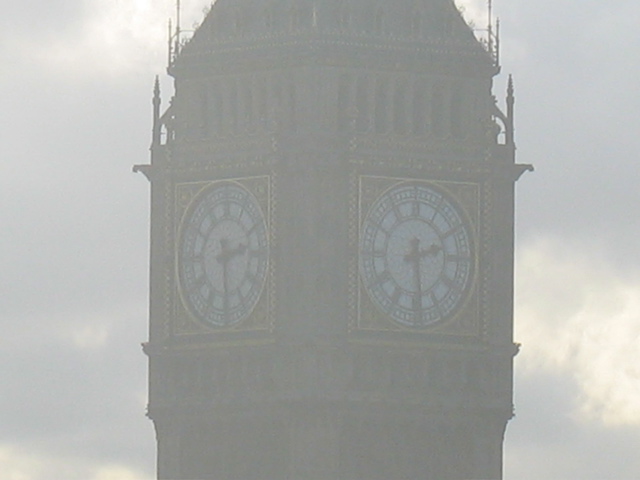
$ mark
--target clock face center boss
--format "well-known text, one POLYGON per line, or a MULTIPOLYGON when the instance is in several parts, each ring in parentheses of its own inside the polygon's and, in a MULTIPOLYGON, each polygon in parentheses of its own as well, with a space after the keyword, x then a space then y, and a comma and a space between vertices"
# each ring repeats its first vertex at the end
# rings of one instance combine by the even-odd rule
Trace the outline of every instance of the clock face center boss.
POLYGON ((363 220, 360 241, 360 266, 365 290, 375 305, 396 322, 407 327, 426 327, 450 318, 465 299, 473 274, 473 249, 471 231, 466 217, 451 196, 436 188, 424 183, 400 182, 382 193, 372 205, 363 220))
POLYGON ((184 217, 178 247, 178 274, 180 290, 184 303, 189 311, 197 320, 214 327, 232 326, 246 319, 251 313, 259 299, 265 282, 268 268, 268 239, 265 218, 257 199, 241 185, 231 182, 218 182, 200 192, 191 203, 184 217))

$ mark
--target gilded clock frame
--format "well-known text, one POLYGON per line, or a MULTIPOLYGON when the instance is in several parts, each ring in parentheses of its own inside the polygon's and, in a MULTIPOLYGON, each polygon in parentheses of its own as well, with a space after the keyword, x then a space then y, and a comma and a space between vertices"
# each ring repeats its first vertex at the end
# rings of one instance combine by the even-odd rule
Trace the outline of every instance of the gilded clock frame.
POLYGON ((230 334, 248 332, 273 332, 273 305, 274 301, 273 286, 274 270, 272 250, 274 232, 272 220, 272 192, 271 177, 267 175, 262 176, 229 178, 220 178, 215 180, 177 183, 175 187, 175 215, 176 221, 174 239, 174 258, 173 265, 176 281, 174 287, 175 294, 173 331, 174 335, 185 337, 212 333, 219 334, 230 334), (185 227, 184 223, 195 200, 206 190, 225 183, 229 183, 237 185, 248 192, 256 199, 265 220, 268 246, 266 275, 256 302, 248 315, 242 320, 234 324, 226 326, 220 326, 208 325, 191 313, 186 300, 179 285, 179 248, 178 241, 185 227))
POLYGON ((355 174, 352 179, 352 185, 356 192, 355 208, 351 209, 351 225, 355 225, 351 237, 352 260, 349 265, 350 271, 351 301, 349 329, 352 333, 404 333, 432 335, 478 337, 482 331, 480 308, 480 290, 479 286, 481 246, 479 231, 481 213, 480 194, 480 185, 472 182, 407 177, 364 175, 355 174), (360 247, 363 225, 370 208, 384 193, 395 186, 410 182, 414 184, 420 184, 444 193, 456 206, 468 229, 468 233, 471 238, 473 260, 472 273, 463 297, 451 316, 431 325, 414 327, 403 325, 396 321, 373 302, 364 285, 360 264, 360 247))

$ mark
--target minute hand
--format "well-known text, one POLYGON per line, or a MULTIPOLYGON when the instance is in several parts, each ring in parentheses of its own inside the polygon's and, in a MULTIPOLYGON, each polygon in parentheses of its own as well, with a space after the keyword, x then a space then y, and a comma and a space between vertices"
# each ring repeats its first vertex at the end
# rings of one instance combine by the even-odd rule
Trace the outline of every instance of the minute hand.
POLYGON ((228 296, 229 292, 229 262, 235 257, 243 254, 246 250, 246 245, 242 244, 233 249, 229 247, 229 242, 225 237, 220 240, 220 253, 216 256, 216 260, 222 265, 223 289, 223 304, 224 316, 227 317, 229 306, 229 300, 228 296))
POLYGON ((412 305, 414 311, 418 312, 422 310, 422 296, 421 273, 421 260, 426 257, 432 257, 437 255, 442 249, 440 245, 432 244, 428 249, 420 249, 420 238, 415 237, 410 240, 410 248, 409 253, 404 256, 405 261, 411 264, 414 277, 415 295, 413 296, 412 305))

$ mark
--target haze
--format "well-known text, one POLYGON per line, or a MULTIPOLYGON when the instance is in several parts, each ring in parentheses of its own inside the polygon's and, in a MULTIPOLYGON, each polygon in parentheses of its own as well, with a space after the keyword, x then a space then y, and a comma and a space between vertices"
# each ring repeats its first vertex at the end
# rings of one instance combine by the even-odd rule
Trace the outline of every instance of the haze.
MULTIPOLYGON (((27 480, 65 479, 118 480, 154 478, 155 445, 152 424, 146 417, 146 361, 139 344, 147 339, 148 265, 148 185, 142 176, 131 175, 131 165, 147 163, 151 129, 151 96, 154 75, 163 74, 166 64, 166 19, 174 14, 172 1, 53 0, 45 3, 13 2, 0 21, 3 113, 0 170, 0 265, 0 321, 4 330, 0 340, 0 478, 27 480)), ((518 182, 516 341, 524 345, 516 360, 515 419, 508 424, 505 448, 505 479, 545 478, 628 479, 640 477, 637 447, 640 441, 640 367, 638 360, 640 341, 640 223, 637 219, 640 139, 637 133, 640 104, 636 81, 640 76, 638 13, 636 2, 498 0, 494 6, 502 26, 502 63, 505 73, 513 73, 516 82, 518 163, 534 163, 537 171, 518 182)), ((208 1, 183 0, 184 26, 199 20, 208 1)), ((484 1, 465 1, 467 18, 483 26, 484 1)), ((171 91, 171 82, 161 75, 165 101, 171 91)), ((506 74, 498 78, 495 93, 502 96, 506 74)))

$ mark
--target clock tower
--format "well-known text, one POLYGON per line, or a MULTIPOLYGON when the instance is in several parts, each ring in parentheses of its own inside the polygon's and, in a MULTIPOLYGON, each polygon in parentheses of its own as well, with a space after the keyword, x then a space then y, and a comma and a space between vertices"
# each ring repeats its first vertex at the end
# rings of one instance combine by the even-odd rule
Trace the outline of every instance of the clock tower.
POLYGON ((513 317, 514 183, 529 166, 515 164, 512 84, 510 80, 504 114, 492 94, 492 80, 499 72, 494 37, 484 43, 476 39, 451 0, 217 0, 191 38, 172 47, 169 72, 175 81, 175 94, 164 111, 156 82, 151 164, 136 166, 151 181, 150 330, 144 349, 149 359, 149 415, 156 429, 159 479, 274 480, 501 479, 503 431, 512 415, 513 317))

